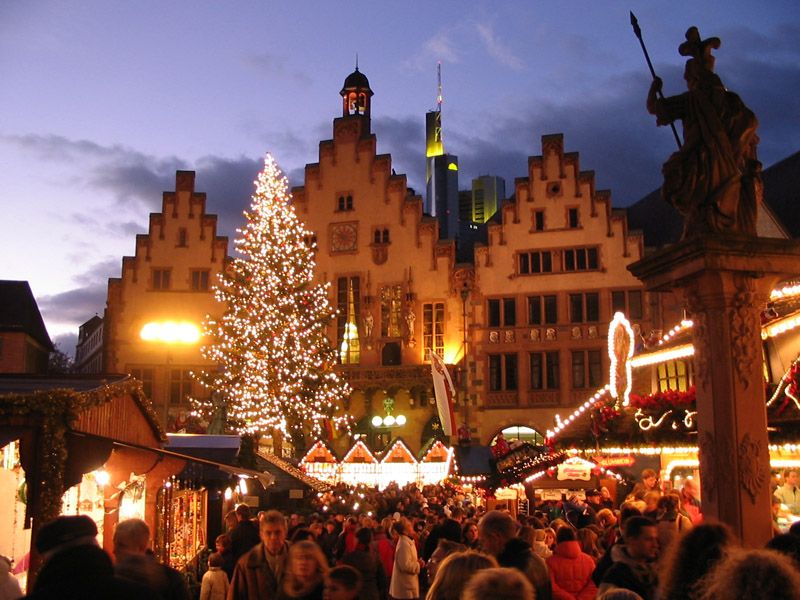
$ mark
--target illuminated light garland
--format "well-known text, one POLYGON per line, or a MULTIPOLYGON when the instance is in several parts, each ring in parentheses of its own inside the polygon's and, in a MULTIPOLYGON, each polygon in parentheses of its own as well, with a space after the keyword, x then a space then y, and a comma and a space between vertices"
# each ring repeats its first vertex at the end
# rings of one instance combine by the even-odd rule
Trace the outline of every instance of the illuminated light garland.
POLYGON ((679 324, 674 326, 672 329, 662 336, 662 337, 658 342, 658 346, 663 345, 668 342, 677 335, 682 332, 693 327, 693 320, 683 319, 679 324))
POLYGON ((609 393, 610 385, 608 384, 596 391, 594 395, 577 408, 565 421, 561 420, 559 415, 556 415, 556 425, 553 430, 547 430, 545 438, 548 443, 552 442, 556 437, 560 433, 565 429, 579 416, 589 409, 595 406, 605 395, 609 393))
POLYGON ((774 300, 785 299, 793 297, 800 295, 800 283, 793 283, 782 288, 778 289, 773 289, 770 295, 770 300, 774 300))
MULTIPOLYGON (((271 434, 276 430, 297 441, 310 433, 316 437, 331 435, 335 427, 350 428, 350 416, 336 414, 351 391, 348 385, 334 370, 339 355, 327 337, 329 326, 336 314, 328 296, 329 284, 314 284, 314 245, 307 242, 313 236, 296 215, 287 181, 271 156, 267 155, 259 175, 249 211, 245 212, 246 224, 235 243, 238 256, 229 262, 215 287, 215 297, 226 309, 220 319, 206 317, 203 335, 211 342, 201 347, 203 357, 220 368, 193 374, 201 385, 213 392, 219 392, 224 399, 230 424, 241 434, 271 434)), ((220 409, 213 393, 210 399, 194 399, 195 413, 209 418, 220 409)))
POLYGON ((663 350, 656 351, 640 355, 632 359, 630 363, 633 368, 638 368, 681 358, 689 357, 694 355, 694 348, 692 344, 686 344, 663 350))
POLYGON ((610 379, 609 390, 613 399, 622 396, 622 406, 628 406, 630 392, 632 388, 632 368, 631 361, 634 351, 634 333, 630 323, 622 312, 616 312, 608 328, 608 354, 610 358, 610 379), (625 378, 625 388, 620 395, 618 387, 618 364, 620 360, 624 360, 625 378), (623 347, 627 343, 627 350, 623 347), (624 352, 624 356, 618 356, 624 352))
POLYGON ((761 337, 765 340, 782 334, 800 327, 800 314, 796 314, 791 316, 780 319, 761 329, 761 337))
POLYGON ((798 398, 798 384, 794 379, 797 375, 800 363, 800 356, 793 361, 789 369, 785 372, 772 396, 766 404, 766 407, 769 407, 776 402, 782 393, 788 398, 792 400, 799 411, 800 409, 800 398, 798 398))

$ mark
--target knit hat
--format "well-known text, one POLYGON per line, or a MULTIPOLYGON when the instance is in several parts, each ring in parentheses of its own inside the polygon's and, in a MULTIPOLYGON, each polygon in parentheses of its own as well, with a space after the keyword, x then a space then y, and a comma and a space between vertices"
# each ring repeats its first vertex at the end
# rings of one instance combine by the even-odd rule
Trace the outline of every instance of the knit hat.
POLYGON ((91 543, 95 543, 98 532, 95 522, 89 517, 85 515, 61 516, 43 526, 37 536, 35 544, 38 552, 44 554, 65 545, 71 546, 91 543))

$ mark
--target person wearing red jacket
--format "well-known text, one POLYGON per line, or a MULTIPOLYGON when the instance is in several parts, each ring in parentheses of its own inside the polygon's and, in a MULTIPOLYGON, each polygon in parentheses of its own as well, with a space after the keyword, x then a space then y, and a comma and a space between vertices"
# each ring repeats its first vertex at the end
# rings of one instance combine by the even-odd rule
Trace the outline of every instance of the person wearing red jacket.
POLYGON ((596 563, 588 554, 582 552, 574 530, 570 527, 561 527, 558 531, 556 537, 556 546, 552 555, 546 561, 550 571, 553 600, 589 600, 594 599, 597 593, 597 588, 591 578, 596 563))

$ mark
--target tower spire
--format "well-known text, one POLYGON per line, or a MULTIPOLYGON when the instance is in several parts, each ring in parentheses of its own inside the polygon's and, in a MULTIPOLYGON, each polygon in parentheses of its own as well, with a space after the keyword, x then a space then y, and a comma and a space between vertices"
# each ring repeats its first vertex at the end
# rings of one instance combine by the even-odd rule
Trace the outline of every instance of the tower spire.
POLYGON ((356 52, 355 57, 355 71, 358 71, 358 52, 356 52))
POLYGON ((437 91, 438 89, 437 98, 437 108, 441 113, 441 109, 443 101, 442 85, 441 72, 441 61, 437 61, 437 80, 438 86, 437 91))

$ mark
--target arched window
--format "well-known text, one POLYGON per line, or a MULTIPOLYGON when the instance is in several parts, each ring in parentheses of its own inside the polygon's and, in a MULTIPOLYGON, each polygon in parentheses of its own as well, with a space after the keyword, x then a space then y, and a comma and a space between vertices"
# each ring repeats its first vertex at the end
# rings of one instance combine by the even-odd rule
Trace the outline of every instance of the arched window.
MULTIPOLYGON (((545 440, 543 435, 535 429, 525 425, 513 425, 504 428, 501 432, 507 443, 510 443, 515 441, 526 442, 537 446, 544 445, 545 440)), ((499 433, 489 442, 492 447, 496 442, 499 433)))
POLYGON ((382 241, 385 245, 389 243, 389 230, 384 228, 382 236, 382 241))
POLYGON ((374 235, 374 243, 377 244, 381 243, 381 234, 380 230, 375 230, 374 235))
POLYGON ((340 211, 344 211, 346 206, 344 196, 340 196, 338 199, 338 210, 340 211))
POLYGON ((351 195, 346 196, 346 210, 352 210, 353 208, 353 199, 351 195))

